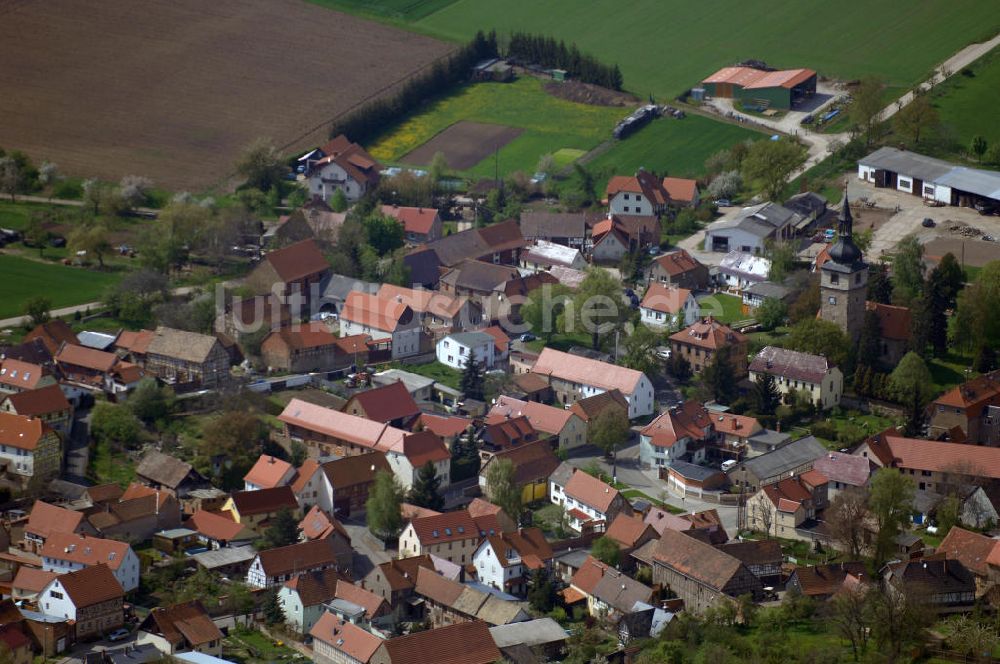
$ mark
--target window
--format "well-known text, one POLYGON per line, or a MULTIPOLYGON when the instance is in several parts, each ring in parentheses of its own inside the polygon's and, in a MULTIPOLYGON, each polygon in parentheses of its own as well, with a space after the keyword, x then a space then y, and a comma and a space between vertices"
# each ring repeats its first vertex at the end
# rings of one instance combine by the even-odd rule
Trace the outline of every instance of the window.
POLYGON ((63 599, 64 597, 63 593, 53 590, 50 591, 50 595, 52 598, 59 599, 63 599))
POLYGON ((830 283, 833 284, 838 284, 839 282, 839 275, 835 273, 831 273, 833 274, 830 274, 830 283))
POLYGON ((860 272, 855 275, 855 284, 860 284, 861 282, 861 278, 862 276, 860 272))
POLYGON ((832 296, 831 295, 828 299, 828 303, 832 305, 836 305, 837 301, 836 297, 832 296))

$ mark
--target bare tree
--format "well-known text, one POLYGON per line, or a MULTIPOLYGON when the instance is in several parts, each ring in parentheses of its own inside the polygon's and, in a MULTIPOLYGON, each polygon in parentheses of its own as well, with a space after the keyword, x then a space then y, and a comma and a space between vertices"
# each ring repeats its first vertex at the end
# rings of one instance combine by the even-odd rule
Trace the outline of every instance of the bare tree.
POLYGON ((762 491, 756 498, 756 500, 752 499, 752 505, 751 509, 752 519, 753 526, 759 526, 766 537, 770 537, 774 516, 774 512, 767 503, 769 501, 762 491))
POLYGON ((864 523, 867 515, 866 496, 862 491, 854 491, 848 490, 841 492, 834 498, 826 512, 826 522, 833 541, 841 546, 843 550, 849 552, 853 560, 859 558, 865 546, 865 534, 864 523))
POLYGON ((867 586, 859 585, 851 588, 845 588, 835 595, 827 606, 828 617, 838 633, 851 643, 853 657, 856 662, 867 650, 870 632, 871 614, 869 596, 870 591, 867 586))
POLYGON ((24 174, 20 165, 13 157, 8 156, 0 158, 0 190, 9 195, 13 203, 16 199, 16 194, 20 192, 24 181, 24 174))
POLYGON ((144 176, 128 175, 122 178, 119 187, 119 194, 123 203, 127 208, 132 209, 140 206, 147 201, 150 192, 153 186, 153 181, 144 176))
POLYGON ((922 630, 932 622, 932 615, 920 594, 928 590, 917 585, 888 581, 872 589, 870 596, 872 634, 886 661, 891 663, 898 660, 905 645, 919 639, 922 630))

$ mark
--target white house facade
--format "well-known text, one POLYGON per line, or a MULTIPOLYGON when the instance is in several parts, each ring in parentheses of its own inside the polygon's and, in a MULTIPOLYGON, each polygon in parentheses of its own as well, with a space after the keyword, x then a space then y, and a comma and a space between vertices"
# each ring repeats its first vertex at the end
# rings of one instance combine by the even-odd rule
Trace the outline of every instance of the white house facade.
POLYGON ((349 202, 357 201, 366 192, 366 184, 359 182, 349 175, 345 169, 335 162, 329 162, 313 169, 308 178, 308 184, 311 197, 317 197, 328 202, 336 190, 341 190, 349 202))
MULTIPOLYGON (((129 546, 122 556, 120 564, 116 567, 113 566, 118 556, 117 552, 112 552, 107 555, 112 557, 107 560, 96 561, 90 564, 102 562, 108 566, 126 593, 137 588, 139 584, 140 570, 140 562, 134 551, 129 546)), ((44 570, 62 574, 68 573, 88 567, 88 563, 42 555, 42 566, 44 570)))
POLYGON ((437 362, 458 370, 464 369, 469 358, 473 358, 483 367, 488 369, 494 367, 496 351, 494 338, 490 335, 480 332, 464 332, 449 335, 438 341, 436 348, 437 362))
POLYGON ((382 329, 378 326, 347 319, 342 315, 340 319, 340 336, 342 337, 364 334, 370 335, 373 340, 391 340, 392 359, 396 359, 418 354, 420 350, 420 339, 421 329, 419 321, 415 316, 407 323, 400 322, 391 329, 382 329))

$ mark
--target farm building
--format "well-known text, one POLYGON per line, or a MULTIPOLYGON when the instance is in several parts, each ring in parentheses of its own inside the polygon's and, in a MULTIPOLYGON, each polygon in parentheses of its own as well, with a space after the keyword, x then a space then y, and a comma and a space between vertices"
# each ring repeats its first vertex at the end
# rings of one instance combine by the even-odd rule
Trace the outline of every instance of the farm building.
POLYGON ((721 69, 701 82, 709 96, 737 99, 747 105, 763 109, 769 108, 787 110, 813 96, 816 91, 817 73, 810 69, 801 69, 770 71, 744 66, 734 66, 721 69))
POLYGON ((1000 172, 957 166, 945 161, 890 147, 882 147, 858 161, 858 178, 871 183, 880 188, 891 188, 945 204, 971 207, 984 205, 991 207, 1000 204, 1000 172))

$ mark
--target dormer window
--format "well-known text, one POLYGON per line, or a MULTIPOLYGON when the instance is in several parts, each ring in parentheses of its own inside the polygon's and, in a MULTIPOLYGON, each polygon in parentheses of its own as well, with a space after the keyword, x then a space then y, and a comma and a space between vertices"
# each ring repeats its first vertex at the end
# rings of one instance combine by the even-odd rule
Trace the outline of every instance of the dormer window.
POLYGON ((833 284, 838 284, 839 282, 839 274, 835 273, 831 273, 830 276, 830 283, 833 284))

